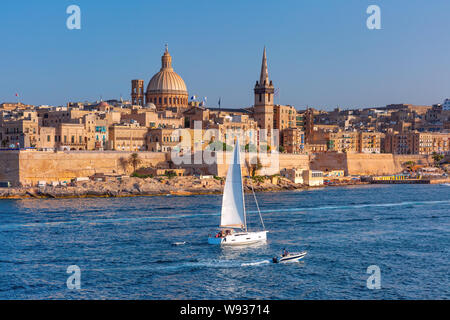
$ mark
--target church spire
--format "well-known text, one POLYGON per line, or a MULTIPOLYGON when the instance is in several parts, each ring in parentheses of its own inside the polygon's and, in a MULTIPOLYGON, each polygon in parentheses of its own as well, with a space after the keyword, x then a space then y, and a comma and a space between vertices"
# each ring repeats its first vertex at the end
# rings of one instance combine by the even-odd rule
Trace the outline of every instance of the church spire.
POLYGON ((261 71, 260 78, 260 86, 269 85, 269 80, 267 62, 266 51, 266 47, 264 46, 263 56, 262 61, 261 71))

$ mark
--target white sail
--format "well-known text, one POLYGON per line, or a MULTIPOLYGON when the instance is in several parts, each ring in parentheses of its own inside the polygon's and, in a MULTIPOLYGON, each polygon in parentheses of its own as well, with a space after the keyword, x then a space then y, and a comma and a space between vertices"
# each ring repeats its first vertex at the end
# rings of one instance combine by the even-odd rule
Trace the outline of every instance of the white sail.
POLYGON ((243 228, 244 230, 246 226, 245 217, 245 210, 243 189, 241 169, 239 144, 237 141, 234 149, 232 163, 229 164, 223 196, 220 227, 243 228))

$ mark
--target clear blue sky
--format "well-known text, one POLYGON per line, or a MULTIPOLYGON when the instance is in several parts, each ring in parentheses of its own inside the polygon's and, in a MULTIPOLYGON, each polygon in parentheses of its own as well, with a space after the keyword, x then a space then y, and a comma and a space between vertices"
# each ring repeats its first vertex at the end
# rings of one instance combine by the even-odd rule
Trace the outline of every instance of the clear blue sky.
POLYGON ((223 107, 249 107, 253 101, 253 86, 259 75, 263 45, 267 46, 269 75, 280 92, 277 103, 290 104, 300 109, 307 105, 324 109, 378 106, 395 103, 431 104, 441 102, 450 95, 450 0, 419 1, 415 0, 347 0, 343 1, 309 0, 242 0, 234 1, 196 0, 184 1, 137 0, 119 1, 108 0, 37 1, 1 0, 0 8, 0 101, 15 101, 16 91, 24 103, 61 105, 69 101, 79 101, 118 98, 130 98, 130 79, 145 79, 145 86, 160 67, 160 59, 167 41, 175 70, 181 75, 187 84, 190 95, 207 96, 209 105, 215 105, 220 95, 223 107), (66 26, 66 7, 71 4, 80 5, 82 14, 82 30, 68 30, 66 26), (381 6, 381 30, 367 30, 366 25, 366 9, 371 3, 381 6))

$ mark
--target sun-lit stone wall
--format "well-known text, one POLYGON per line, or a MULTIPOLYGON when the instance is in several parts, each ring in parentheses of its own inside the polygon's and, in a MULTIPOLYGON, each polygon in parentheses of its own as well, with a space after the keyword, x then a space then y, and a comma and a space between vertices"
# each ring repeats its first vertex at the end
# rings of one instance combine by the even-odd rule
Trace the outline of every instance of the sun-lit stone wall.
POLYGON ((403 164, 408 161, 413 161, 417 164, 427 165, 431 163, 429 156, 421 155, 401 155, 385 154, 343 153, 326 152, 314 155, 311 164, 311 168, 315 170, 329 171, 334 170, 344 170, 346 175, 387 175, 400 173, 404 169, 403 164))
MULTIPOLYGON (((133 167, 124 163, 129 159, 132 152, 107 151, 69 151, 47 152, 27 150, 28 151, 0 151, 0 181, 9 181, 14 185, 36 185, 38 181, 52 182, 57 181, 68 181, 77 177, 87 177, 96 173, 113 174, 129 174, 133 171, 133 167)), ((311 155, 285 154, 272 155, 266 158, 260 157, 261 166, 256 175, 270 175, 277 174, 283 169, 301 168, 326 171, 337 170, 344 170, 346 175, 383 175, 400 173, 404 168, 405 161, 413 161, 418 165, 432 165, 433 161, 430 156, 420 155, 365 154, 351 154, 328 152, 311 155)), ((226 155, 231 157, 232 153, 223 153, 224 160, 218 164, 214 162, 208 164, 203 161, 196 165, 193 158, 191 165, 183 164, 179 167, 186 169, 187 174, 208 174, 220 176, 226 176, 228 165, 225 159, 226 155)), ((169 167, 170 154, 155 152, 138 152, 140 162, 138 167, 169 167)), ((252 153, 245 153, 246 164, 257 156, 252 153)), ((246 165, 244 165, 243 174, 247 175, 246 165)), ((172 161, 172 165, 179 166, 172 161)))
MULTIPOLYGON (((49 152, 27 151, 0 151, 0 181, 9 181, 14 185, 21 183, 24 185, 34 185, 39 181, 53 182, 54 181, 69 181, 74 178, 79 177, 87 177, 96 173, 113 174, 129 174, 132 170, 131 165, 125 166, 123 160, 128 160, 132 152, 121 152, 109 151, 97 152, 93 151, 49 152)), ((166 154, 153 152, 139 152, 140 166, 149 166, 166 165, 166 154)))

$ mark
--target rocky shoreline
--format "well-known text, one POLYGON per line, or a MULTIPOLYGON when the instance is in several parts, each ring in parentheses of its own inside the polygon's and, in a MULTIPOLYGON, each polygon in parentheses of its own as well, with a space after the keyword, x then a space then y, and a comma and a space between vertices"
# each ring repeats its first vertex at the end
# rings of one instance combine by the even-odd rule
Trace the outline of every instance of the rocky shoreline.
MULTIPOLYGON (((200 179, 199 177, 185 176, 187 177, 176 177, 170 178, 166 177, 148 178, 129 177, 120 181, 116 180, 110 181, 86 181, 74 183, 68 186, 23 187, 11 188, 0 188, 0 199, 52 198, 72 198, 95 197, 119 197, 142 196, 181 195, 220 194, 223 192, 224 184, 224 180, 217 178, 200 179)), ((256 192, 270 192, 307 189, 312 188, 301 184, 296 184, 282 177, 277 177, 276 179, 258 177, 260 179, 244 179, 244 186, 245 192, 251 192, 252 185, 256 192)))

